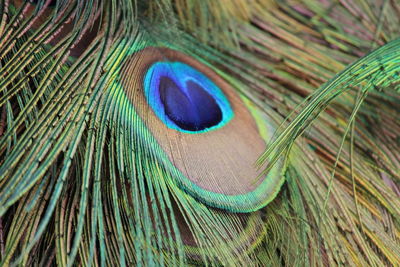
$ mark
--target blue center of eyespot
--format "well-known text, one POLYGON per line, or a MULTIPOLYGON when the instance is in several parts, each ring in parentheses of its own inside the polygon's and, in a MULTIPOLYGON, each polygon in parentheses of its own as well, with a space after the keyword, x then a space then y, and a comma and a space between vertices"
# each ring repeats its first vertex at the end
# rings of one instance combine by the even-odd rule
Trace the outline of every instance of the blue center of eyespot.
POLYGON ((146 99, 156 114, 168 127, 182 132, 195 133, 204 132, 220 128, 233 118, 233 112, 227 99, 219 87, 203 74, 192 67, 186 64, 179 62, 157 62, 150 67, 145 76, 144 83, 144 88, 146 99))
POLYGON ((164 106, 165 113, 169 119, 182 129, 190 131, 198 131, 218 125, 222 120, 222 111, 213 97, 203 88, 195 82, 189 80, 186 84, 186 90, 182 90, 176 83, 166 76, 160 78, 159 91, 161 102, 164 106))

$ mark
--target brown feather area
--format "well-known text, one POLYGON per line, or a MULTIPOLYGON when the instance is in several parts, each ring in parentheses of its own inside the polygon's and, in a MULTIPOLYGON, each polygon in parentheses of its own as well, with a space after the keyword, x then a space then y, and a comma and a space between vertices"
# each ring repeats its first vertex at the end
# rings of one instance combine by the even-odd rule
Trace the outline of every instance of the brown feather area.
POLYGON ((137 112, 176 168, 194 184, 208 191, 228 195, 238 195, 247 193, 256 189, 263 179, 257 179, 259 173, 253 165, 266 146, 265 142, 260 136, 256 122, 239 96, 232 87, 212 70, 191 57, 170 49, 149 47, 131 56, 126 63, 122 84, 128 97, 134 105, 137 112), (144 94, 143 86, 145 73, 154 62, 182 62, 200 71, 215 83, 223 92, 229 101, 234 113, 232 120, 223 127, 212 131, 196 134, 183 133, 167 127, 157 116, 149 105, 144 94))

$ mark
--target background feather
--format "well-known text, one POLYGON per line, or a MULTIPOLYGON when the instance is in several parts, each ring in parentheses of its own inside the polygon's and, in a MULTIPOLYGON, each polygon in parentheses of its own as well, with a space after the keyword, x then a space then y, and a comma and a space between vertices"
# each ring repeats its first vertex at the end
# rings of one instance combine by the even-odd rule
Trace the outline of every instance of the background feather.
MULTIPOLYGON (((39 265, 167 265, 295 265, 331 266, 340 265, 373 266, 396 265, 400 263, 399 186, 399 134, 398 57, 400 5, 395 1, 350 0, 336 1, 190 1, 186 0, 132 1, 66 1, 2 1, 0 5, 1 16, 0 31, 0 104, 1 108, 0 147, 0 243, 2 264, 39 265), (211 68, 251 104, 272 127, 281 126, 259 162, 267 172, 276 160, 286 160, 285 183, 275 200, 260 210, 248 213, 238 213, 211 208, 182 191, 176 183, 167 159, 161 156, 155 140, 130 102, 120 83, 130 75, 124 65, 132 54, 150 46, 174 48, 211 68)), ((129 77, 133 82, 139 77, 129 77)))

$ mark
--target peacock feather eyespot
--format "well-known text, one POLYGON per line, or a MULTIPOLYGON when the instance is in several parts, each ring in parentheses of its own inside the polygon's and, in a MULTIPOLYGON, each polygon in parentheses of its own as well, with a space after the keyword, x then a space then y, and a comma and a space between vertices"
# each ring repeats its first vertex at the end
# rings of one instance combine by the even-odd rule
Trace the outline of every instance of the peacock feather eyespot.
POLYGON ((145 76, 144 83, 144 88, 147 101, 157 115, 169 128, 188 133, 200 133, 216 129, 222 127, 232 119, 233 113, 229 102, 218 86, 203 74, 187 64, 180 62, 156 62, 150 67, 145 76))
POLYGON ((190 56, 168 48, 148 47, 132 54, 127 60, 124 67, 125 76, 121 78, 121 85, 128 100, 131 104, 134 112, 145 127, 136 127, 137 131, 141 131, 140 136, 154 136, 154 142, 147 142, 146 150, 155 155, 171 175, 174 183, 183 191, 203 204, 232 212, 251 212, 263 207, 275 198, 284 180, 283 173, 285 169, 283 162, 278 162, 268 174, 260 178, 260 172, 253 165, 264 150, 275 128, 271 118, 256 108, 253 104, 240 94, 226 81, 215 72, 204 64, 190 56))

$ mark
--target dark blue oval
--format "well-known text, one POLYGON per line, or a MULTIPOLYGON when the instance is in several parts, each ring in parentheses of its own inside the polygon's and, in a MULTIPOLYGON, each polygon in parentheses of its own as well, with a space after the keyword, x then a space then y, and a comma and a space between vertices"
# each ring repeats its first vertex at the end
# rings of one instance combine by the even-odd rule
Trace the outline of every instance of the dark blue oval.
POLYGON ((233 116, 233 112, 227 99, 221 90, 209 79, 203 74, 186 64, 178 62, 157 62, 150 67, 145 76, 144 84, 144 88, 146 99, 157 115, 168 127, 181 131, 191 133, 197 133, 211 130, 225 125, 233 116))

